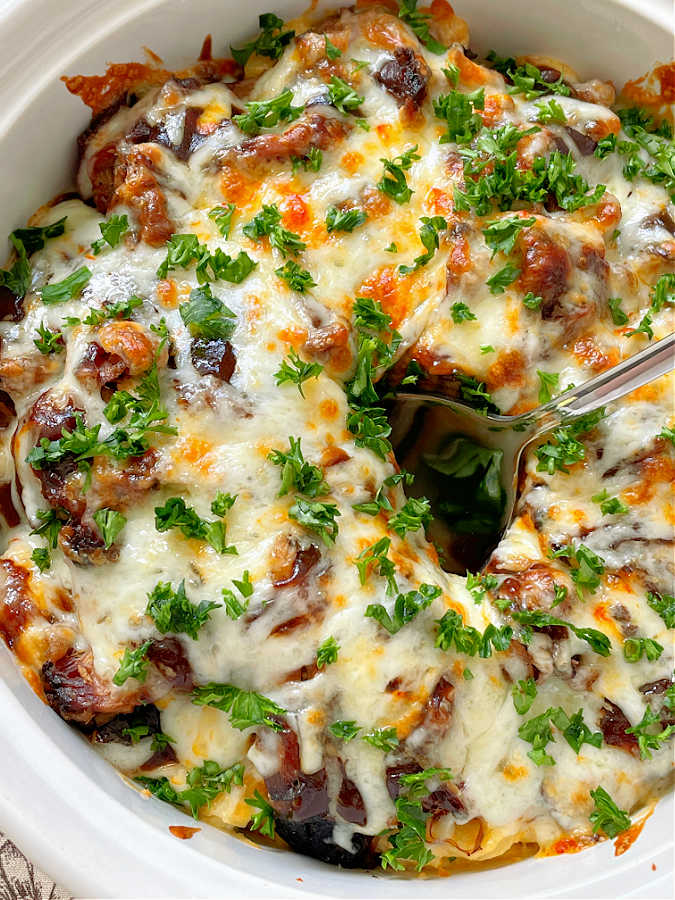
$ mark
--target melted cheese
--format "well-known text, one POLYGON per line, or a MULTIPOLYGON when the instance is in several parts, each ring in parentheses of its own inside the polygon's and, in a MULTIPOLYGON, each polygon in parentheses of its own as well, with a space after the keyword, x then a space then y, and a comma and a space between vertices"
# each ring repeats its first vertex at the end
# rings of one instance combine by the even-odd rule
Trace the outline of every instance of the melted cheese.
MULTIPOLYGON (((136 210, 117 204, 132 224, 131 236, 94 257, 89 250, 102 217, 79 200, 67 200, 40 213, 34 224, 47 224, 67 215, 66 232, 32 257, 33 278, 22 321, 2 323, 2 360, 25 360, 24 376, 8 386, 21 424, 40 394, 68 397, 108 436, 101 395, 80 380, 77 369, 98 328, 84 325, 65 330, 67 351, 51 358, 47 374, 33 342, 39 324, 58 331, 64 319, 136 294, 144 299, 132 318, 146 328, 165 318, 176 367, 159 369, 161 395, 178 434, 155 437, 157 487, 127 505, 118 561, 101 566, 79 566, 56 550, 51 570, 41 576, 30 560, 38 511, 47 505, 26 461, 28 434, 5 446, 4 471, 19 478, 21 523, 8 535, 6 557, 29 570, 31 597, 57 586, 71 598, 72 612, 47 604, 53 621, 72 630, 77 650, 92 650, 95 674, 121 698, 137 686, 131 678, 121 689, 110 685, 125 648, 159 637, 144 609, 157 582, 182 582, 192 603, 215 600, 248 570, 254 587, 246 616, 233 621, 220 606, 194 639, 180 637, 196 683, 223 682, 258 691, 288 710, 287 721, 299 738, 301 771, 315 774, 336 751, 363 800, 367 824, 354 826, 342 819, 331 798, 335 842, 349 849, 354 831, 376 836, 396 819, 384 772, 396 758, 358 740, 336 746, 326 727, 335 720, 352 720, 367 729, 395 726, 408 751, 427 765, 449 767, 460 790, 464 813, 442 819, 433 849, 438 856, 465 855, 448 841, 475 819, 488 828, 476 860, 503 853, 517 840, 538 840, 545 847, 565 833, 589 833, 590 789, 602 784, 621 807, 633 810, 655 793, 673 763, 667 746, 645 761, 607 744, 575 752, 560 736, 547 747, 556 765, 537 767, 528 756, 511 697, 511 681, 527 677, 523 662, 510 653, 474 659, 434 648, 435 623, 450 606, 479 631, 505 620, 487 599, 477 606, 460 578, 441 571, 420 530, 398 539, 377 519, 355 511, 396 467, 357 445, 345 425, 348 407, 343 385, 353 372, 355 336, 303 390, 275 381, 284 354, 321 324, 350 324, 353 298, 372 295, 390 315, 403 338, 397 355, 430 359, 486 382, 503 412, 533 408, 539 387, 536 369, 559 373, 561 390, 644 346, 602 313, 608 296, 620 296, 632 323, 644 315, 661 258, 649 249, 674 240, 663 227, 646 224, 654 214, 675 209, 661 186, 623 178, 620 157, 580 157, 564 127, 546 126, 531 151, 542 153, 546 134, 567 144, 589 184, 603 183, 621 208, 618 239, 598 221, 596 206, 570 214, 537 210, 537 226, 570 255, 567 303, 586 317, 582 331, 524 307, 517 282, 495 297, 485 283, 497 269, 480 231, 487 221, 465 216, 455 238, 447 235, 429 264, 404 277, 396 268, 420 255, 419 217, 453 213, 453 145, 443 144, 429 101, 410 117, 373 76, 392 55, 386 41, 376 46, 358 14, 342 13, 350 38, 342 60, 371 128, 366 132, 325 104, 326 84, 319 70, 308 71, 295 43, 256 81, 248 99, 261 100, 291 88, 295 102, 352 126, 345 139, 326 149, 317 174, 276 162, 225 177, 246 137, 228 119, 243 103, 225 83, 208 84, 184 93, 160 87, 110 118, 87 147, 79 181, 83 195, 90 195, 89 163, 103 146, 122 137, 142 115, 180 145, 187 108, 199 107, 211 133, 185 161, 160 144, 153 145, 154 168, 175 233, 195 233, 210 251, 247 252, 258 266, 239 286, 217 281, 212 290, 237 315, 232 344, 237 363, 229 384, 198 373, 191 362, 191 337, 177 309, 197 285, 194 266, 155 276, 167 250, 137 240, 136 210), (270 565, 278 541, 289 537, 304 547, 319 540, 288 517, 293 495, 279 497, 279 469, 266 458, 272 449, 287 450, 289 436, 301 436, 305 459, 317 465, 328 448, 341 448, 346 459, 324 470, 332 502, 339 507, 339 534, 305 584, 276 589, 270 565), (364 611, 371 602, 393 607, 384 579, 372 574, 362 586, 354 562, 363 549, 386 535, 391 538, 400 592, 435 583, 442 591, 427 610, 391 637, 364 611), (241 230, 265 204, 276 204, 307 245, 300 261, 317 283, 308 294, 293 293, 274 273, 284 259, 265 242, 252 242, 241 230), (177 495, 206 519, 218 490, 238 495, 227 517, 227 537, 237 555, 220 555, 203 542, 155 529, 154 508, 177 495), (420 158, 406 173, 412 201, 398 206, 376 190, 383 163, 415 145, 420 158), (439 736, 423 724, 425 705, 442 676, 454 685, 453 716, 439 736), (78 299, 47 307, 40 302, 39 291, 86 264, 93 273, 78 299), (328 234, 323 223, 330 205, 367 206, 370 215, 364 228, 328 234), (313 663, 319 644, 332 635, 340 647, 338 659, 308 680, 289 680, 289 674, 313 663), (225 201, 237 204, 230 238, 223 238, 207 212, 225 201), (477 320, 455 324, 451 306, 467 302, 477 320), (607 276, 579 262, 585 254, 608 260, 607 276), (467 265, 451 261, 461 238, 467 265), (279 628, 296 616, 305 617, 300 628, 279 628), (348 58, 367 64, 355 71, 348 58)), ((539 472, 530 452, 517 516, 492 557, 500 582, 541 564, 554 567, 575 596, 564 562, 545 559, 548 546, 582 542, 606 561, 601 587, 583 602, 567 599, 560 617, 607 632, 613 653, 604 660, 573 635, 555 643, 545 634, 534 635, 528 652, 543 677, 530 717, 553 705, 582 711, 593 732, 607 697, 636 725, 645 709, 641 685, 671 675, 674 651, 663 621, 645 602, 646 589, 672 592, 673 501, 657 463, 673 452, 655 440, 672 415, 672 382, 666 378, 613 407, 588 444, 587 458, 568 474, 539 472), (659 661, 628 664, 621 654, 623 634, 611 611, 620 603, 635 634, 656 638, 665 647, 659 661), (630 505, 628 515, 604 518, 590 496, 604 488, 630 505), (586 688, 573 676, 572 660, 581 657, 590 674, 586 688)), ((246 824, 242 796, 278 769, 278 738, 270 732, 238 731, 222 711, 194 706, 185 693, 170 692, 160 701, 162 729, 176 740, 172 784, 185 784, 185 772, 209 758, 225 766, 247 759, 247 782, 215 802, 207 815, 225 824, 246 824)), ((527 127, 537 116, 535 103, 508 94, 500 75, 471 64, 469 71, 485 85, 486 109, 498 110, 496 121, 527 127)), ((572 128, 615 127, 616 116, 606 108, 566 96, 559 99, 572 128)), ((429 53, 402 24, 396 26, 430 69, 429 96, 448 91, 442 66, 463 57, 458 46, 442 57, 429 53)), ((133 773, 144 759, 141 747, 101 747, 123 772, 133 773)), ((652 318, 656 338, 673 329, 668 304, 652 318)), ((86 501, 91 510, 107 503, 96 474, 86 501)), ((53 656, 45 639, 31 661, 36 669, 53 656)), ((49 634, 55 626, 39 620, 33 630, 49 634)), ((398 487, 394 507, 405 502, 398 487)))

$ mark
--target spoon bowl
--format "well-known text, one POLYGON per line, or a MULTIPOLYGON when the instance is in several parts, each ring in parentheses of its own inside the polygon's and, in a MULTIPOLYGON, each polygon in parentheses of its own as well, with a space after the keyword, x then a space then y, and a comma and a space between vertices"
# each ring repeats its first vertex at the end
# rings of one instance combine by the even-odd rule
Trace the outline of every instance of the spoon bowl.
MULTIPOLYGON (((672 370, 675 366, 675 337, 673 333, 578 387, 573 388, 530 412, 516 416, 494 415, 477 411, 461 402, 436 395, 409 392, 396 394, 390 407, 391 441, 399 465, 415 475, 415 494, 425 494, 441 512, 457 513, 458 519, 446 529, 449 534, 459 532, 477 539, 470 554, 470 568, 478 569, 512 521, 517 496, 519 467, 524 450, 534 441, 559 426, 566 426, 672 370), (474 488, 473 496, 453 496, 463 479, 469 489, 474 488), (471 472, 481 477, 470 481, 471 472)), ((437 543, 445 544, 445 526, 436 524, 437 543)))

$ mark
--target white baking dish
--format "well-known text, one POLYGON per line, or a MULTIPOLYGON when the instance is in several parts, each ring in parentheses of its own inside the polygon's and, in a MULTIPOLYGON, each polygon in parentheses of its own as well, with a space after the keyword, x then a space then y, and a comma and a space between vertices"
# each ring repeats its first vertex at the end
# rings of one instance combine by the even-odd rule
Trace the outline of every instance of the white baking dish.
MULTIPOLYGON (((258 849, 205 825, 191 841, 178 841, 167 831, 170 824, 190 824, 186 818, 161 802, 140 797, 71 730, 32 694, 3 645, 0 649, 0 825, 32 859, 78 897, 301 897, 434 898, 457 897, 672 897, 673 798, 661 802, 635 845, 618 859, 610 841, 575 856, 526 861, 513 866, 460 875, 442 881, 394 879, 383 874, 340 871, 295 854, 258 849)), ((149 46, 173 66, 193 60, 206 33, 212 33, 216 55, 254 31, 259 13, 271 8, 283 15, 300 12, 302 0, 137 0, 0 0, 0 158, 2 165, 0 235, 21 224, 45 199, 70 187, 75 155, 75 137, 87 122, 87 112, 59 81, 60 74, 101 73, 107 61, 143 59, 142 46, 149 46)), ((457 11, 469 20, 474 48, 547 54, 568 61, 584 77, 609 77, 620 83, 673 56, 673 3, 665 0, 456 0, 457 11)))

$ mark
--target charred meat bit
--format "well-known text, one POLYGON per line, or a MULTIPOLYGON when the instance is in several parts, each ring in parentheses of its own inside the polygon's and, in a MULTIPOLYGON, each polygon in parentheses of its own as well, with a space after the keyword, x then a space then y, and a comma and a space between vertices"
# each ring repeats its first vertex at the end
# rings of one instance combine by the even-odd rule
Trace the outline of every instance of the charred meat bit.
POLYGON ((279 771, 266 778, 265 782, 270 802, 281 818, 297 821, 326 816, 328 809, 327 775, 325 768, 310 774, 301 771, 299 745, 297 736, 293 730, 286 726, 279 736, 280 752, 280 766, 279 771))
POLYGON ((155 641, 150 645, 147 655, 149 659, 174 689, 181 691, 190 691, 193 686, 193 675, 191 667, 180 642, 177 638, 170 637, 155 641))
POLYGON ((2 559, 0 565, 0 635, 8 647, 12 649, 31 620, 40 615, 28 592, 28 571, 8 559, 2 559))
POLYGON ((520 287, 524 294, 531 292, 543 298, 542 310, 542 319, 560 318, 561 314, 560 299, 567 289, 567 282, 571 267, 568 253, 550 238, 545 232, 535 228, 531 228, 522 233, 517 242, 521 255, 520 287))
POLYGON ((642 694, 651 696, 652 695, 658 695, 663 693, 671 686, 672 682, 668 677, 651 682, 640 685, 639 690, 642 694))
POLYGON ((20 517, 14 505, 12 498, 12 487, 11 482, 0 483, 0 513, 9 527, 15 527, 21 522, 20 517))
POLYGON ((410 47, 403 46, 395 49, 393 58, 385 62, 374 75, 375 79, 402 105, 412 112, 418 110, 425 100, 427 93, 427 86, 430 74, 429 69, 425 62, 418 57, 410 47))
POLYGON ((175 230, 169 218, 166 198, 152 170, 153 161, 138 147, 129 151, 125 158, 124 182, 116 189, 115 197, 120 203, 129 205, 137 214, 140 227, 140 239, 153 247, 163 247, 175 230))
POLYGON ((199 339, 192 340, 190 352, 192 363, 197 372, 203 375, 211 375, 224 382, 229 382, 236 367, 236 358, 230 341, 217 338, 213 339, 199 339))
POLYGON ((0 429, 5 429, 11 424, 16 415, 16 411, 14 403, 10 395, 4 391, 0 389, 0 429))
POLYGON ((107 352, 96 342, 91 342, 87 347, 84 355, 75 372, 76 378, 89 387, 107 387, 114 388, 119 379, 129 374, 127 365, 121 357, 116 354, 107 352))
POLYGON ((105 215, 112 203, 116 183, 115 174, 118 156, 116 144, 110 143, 97 152, 90 161, 88 168, 88 172, 92 187, 92 194, 95 206, 100 213, 105 215))
POLYGON ((367 821, 367 815, 362 795, 353 781, 347 777, 341 763, 342 773, 342 780, 339 792, 336 801, 336 809, 339 815, 346 821, 352 824, 361 826, 365 826, 367 821))
POLYGON ((273 584, 275 588, 295 586, 305 581, 310 571, 317 565, 322 555, 318 547, 313 544, 301 549, 293 542, 287 542, 288 549, 293 555, 291 556, 275 543, 273 552, 272 571, 273 584))
POLYGON ((598 143, 583 133, 567 125, 565 129, 571 139, 582 156, 589 156, 593 154, 598 143))
POLYGON ((282 134, 262 134, 243 141, 239 147, 227 152, 222 161, 229 162, 240 159, 256 162, 284 161, 294 157, 304 158, 312 148, 324 150, 330 148, 343 139, 351 128, 350 124, 315 113, 299 121, 282 134))
POLYGON ((352 852, 348 851, 333 841, 334 822, 317 817, 300 822, 276 818, 276 831, 292 850, 332 865, 336 865, 346 869, 372 869, 377 863, 377 859, 371 848, 372 837, 358 832, 352 835, 352 852))
POLYGON ((72 649, 59 659, 45 663, 42 668, 42 679, 46 699, 49 704, 62 718, 88 724, 96 714, 112 714, 120 712, 129 712, 137 705, 137 697, 128 694, 114 697, 100 681, 93 668, 93 658, 91 652, 78 652, 72 649))
POLYGON ((94 740, 98 743, 117 743, 129 745, 133 742, 130 734, 124 732, 134 727, 147 726, 147 735, 152 735, 161 731, 159 712, 156 706, 152 704, 144 704, 136 707, 131 713, 118 715, 100 727, 97 727, 94 733, 94 740))
POLYGON ((626 733, 626 729, 632 726, 621 709, 609 700, 605 698, 601 713, 599 726, 603 734, 605 743, 619 748, 634 755, 638 755, 638 741, 636 735, 626 733))
POLYGON ((97 531, 80 521, 76 521, 62 527, 58 537, 59 545, 66 556, 80 566, 88 566, 92 565, 99 566, 111 562, 115 562, 119 556, 119 549, 113 545, 107 549, 97 531))
POLYGON ((22 320, 24 316, 23 301, 23 297, 17 297, 7 286, 3 285, 0 288, 0 320, 17 322, 22 320))

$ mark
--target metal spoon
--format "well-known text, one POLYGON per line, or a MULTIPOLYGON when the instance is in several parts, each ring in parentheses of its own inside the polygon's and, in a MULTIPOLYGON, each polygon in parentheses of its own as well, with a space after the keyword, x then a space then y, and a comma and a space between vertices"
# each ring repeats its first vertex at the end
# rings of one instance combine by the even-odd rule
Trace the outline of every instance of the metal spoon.
POLYGON ((503 516, 491 540, 492 547, 510 523, 516 499, 519 465, 524 449, 537 438, 561 424, 568 424, 579 416, 593 412, 675 368, 675 332, 578 387, 573 388, 534 410, 518 416, 484 415, 457 401, 430 394, 399 393, 393 398, 389 420, 392 427, 391 440, 399 465, 416 475, 414 494, 424 494, 432 500, 439 499, 438 476, 425 465, 424 458, 437 453, 449 436, 463 435, 481 447, 502 451, 500 480, 505 492, 503 516))

